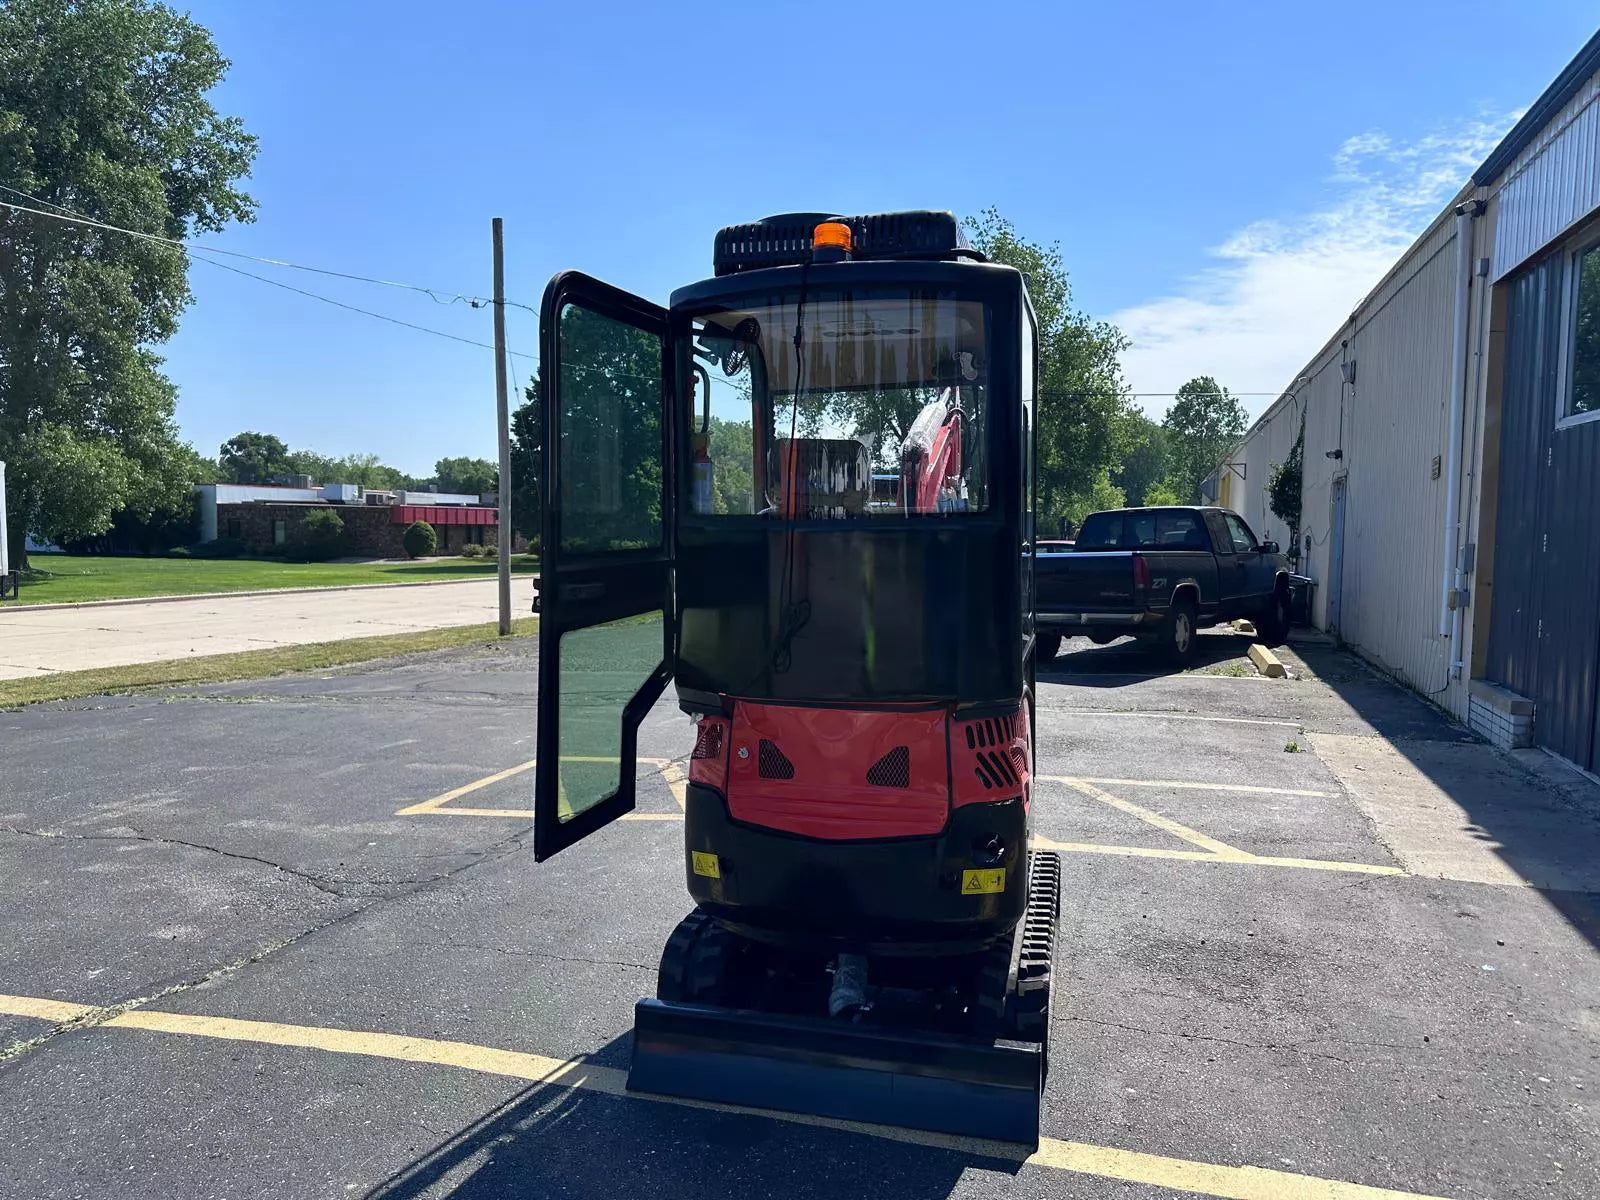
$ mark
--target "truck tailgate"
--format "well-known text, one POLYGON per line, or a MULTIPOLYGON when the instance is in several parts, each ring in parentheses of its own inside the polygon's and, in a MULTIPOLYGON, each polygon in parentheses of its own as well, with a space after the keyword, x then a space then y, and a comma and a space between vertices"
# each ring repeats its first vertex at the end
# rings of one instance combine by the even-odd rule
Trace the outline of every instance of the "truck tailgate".
POLYGON ((1035 564, 1036 607, 1041 614, 1069 612, 1130 612, 1137 607, 1132 551, 1119 551, 1079 551, 1039 555, 1035 564))

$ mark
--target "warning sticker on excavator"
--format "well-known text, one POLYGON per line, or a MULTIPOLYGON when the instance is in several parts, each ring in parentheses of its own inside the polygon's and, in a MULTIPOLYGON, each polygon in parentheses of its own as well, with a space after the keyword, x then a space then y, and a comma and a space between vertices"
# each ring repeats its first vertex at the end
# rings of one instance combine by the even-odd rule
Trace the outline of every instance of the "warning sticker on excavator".
POLYGON ((714 879, 721 879, 719 858, 717 854, 708 852, 691 851, 692 867, 694 874, 714 879))
POLYGON ((1000 893, 1004 891, 1006 868, 989 869, 967 870, 963 872, 962 893, 971 895, 1000 893))

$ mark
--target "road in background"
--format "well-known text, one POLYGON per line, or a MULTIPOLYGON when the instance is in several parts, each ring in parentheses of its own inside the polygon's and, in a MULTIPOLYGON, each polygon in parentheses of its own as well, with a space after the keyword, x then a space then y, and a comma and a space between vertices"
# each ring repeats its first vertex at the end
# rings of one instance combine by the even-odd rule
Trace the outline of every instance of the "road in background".
MULTIPOLYGON (((360 587, 109 603, 79 607, 49 606, 0 608, 0 680, 55 673, 483 623, 497 619, 496 579, 489 578, 465 582, 360 587)), ((525 615, 531 608, 532 584, 513 577, 514 611, 525 615)))

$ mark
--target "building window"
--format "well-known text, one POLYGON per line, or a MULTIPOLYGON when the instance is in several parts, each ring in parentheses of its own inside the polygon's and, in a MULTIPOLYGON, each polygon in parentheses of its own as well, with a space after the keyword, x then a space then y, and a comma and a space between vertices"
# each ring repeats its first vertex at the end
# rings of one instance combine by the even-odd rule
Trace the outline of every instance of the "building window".
POLYGON ((242 537, 242 521, 238 518, 229 518, 226 523, 226 537, 233 540, 240 540, 242 537))
POLYGON ((272 523, 272 540, 274 546, 283 546, 286 542, 286 522, 282 519, 275 519, 272 523))
POLYGON ((1562 415, 1567 418, 1600 412, 1600 246, 1594 246, 1574 257, 1574 311, 1571 328, 1571 352, 1568 381, 1562 415))

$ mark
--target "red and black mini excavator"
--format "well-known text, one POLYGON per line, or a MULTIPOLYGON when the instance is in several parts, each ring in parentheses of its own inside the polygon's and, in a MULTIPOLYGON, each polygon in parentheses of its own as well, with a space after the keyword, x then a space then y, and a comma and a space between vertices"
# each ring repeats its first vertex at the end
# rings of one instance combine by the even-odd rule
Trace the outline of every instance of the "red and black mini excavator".
POLYGON ((554 277, 541 306, 543 520, 535 840, 541 862, 634 808, 638 727, 671 682, 697 730, 688 764, 683 869, 694 907, 666 941, 655 996, 637 1002, 630 1089, 1036 1144, 1049 1026, 1052 949, 1059 908, 1059 859, 1029 848, 1035 670, 1033 612, 1035 320, 1022 274, 973 250, 948 212, 790 214, 723 229, 715 238, 714 277, 676 290, 667 309, 572 271, 554 277))

